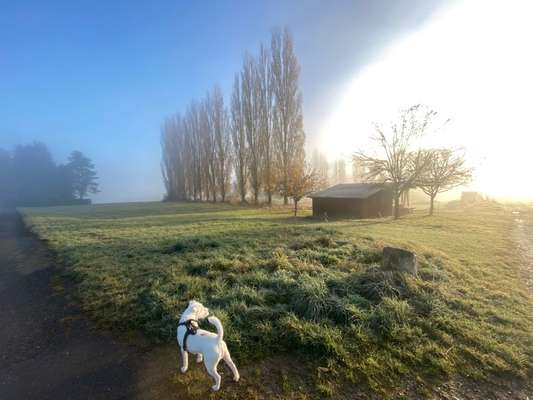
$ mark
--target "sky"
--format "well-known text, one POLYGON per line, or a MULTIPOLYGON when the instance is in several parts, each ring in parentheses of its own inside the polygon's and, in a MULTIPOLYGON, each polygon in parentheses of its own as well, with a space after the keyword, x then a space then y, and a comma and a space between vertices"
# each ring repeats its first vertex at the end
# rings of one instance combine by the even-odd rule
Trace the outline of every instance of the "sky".
MULTIPOLYGON (((234 74, 239 70, 245 51, 256 52, 261 42, 268 43, 272 28, 287 26, 293 34, 296 53, 301 65, 300 83, 304 101, 304 122, 309 149, 317 147, 331 158, 348 157, 352 151, 366 143, 372 121, 392 119, 395 111, 414 102, 425 102, 451 119, 443 134, 452 144, 462 146, 478 171, 497 171, 497 178, 515 182, 525 177, 516 174, 509 180, 507 164, 514 166, 518 159, 513 155, 493 164, 499 149, 516 150, 518 141, 531 132, 527 123, 528 92, 533 93, 528 72, 532 70, 526 34, 530 34, 527 0, 522 2, 418 0, 338 1, 303 0, 287 1, 46 1, 0 1, 0 148, 12 149, 17 143, 45 142, 58 162, 65 162, 71 150, 81 150, 95 162, 100 178, 101 193, 92 198, 96 202, 160 200, 164 191, 160 171, 160 128, 163 120, 218 84, 228 98, 234 74)), ((489 191, 496 187, 489 172, 476 175, 475 188, 489 191)))

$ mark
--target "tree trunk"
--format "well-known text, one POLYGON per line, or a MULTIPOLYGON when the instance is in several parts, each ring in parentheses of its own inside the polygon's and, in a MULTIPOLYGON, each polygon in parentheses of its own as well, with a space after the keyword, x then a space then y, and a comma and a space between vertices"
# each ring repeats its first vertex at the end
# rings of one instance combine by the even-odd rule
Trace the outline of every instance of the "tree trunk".
POLYGON ((284 201, 284 205, 288 205, 288 197, 286 193, 287 193, 288 187, 288 172, 286 168, 284 172, 283 187, 284 195, 283 197, 284 201))
POLYGON ((436 196, 436 194, 435 196, 434 194, 430 196, 430 204, 429 215, 432 216, 434 212, 434 200, 436 196))
POLYGON ((239 187, 241 198, 241 203, 245 203, 246 201, 246 195, 245 180, 244 171, 241 163, 241 165, 239 168, 239 187))
POLYGON ((272 205, 272 196, 271 175, 270 168, 271 162, 270 157, 268 152, 267 150, 266 163, 266 180, 265 185, 267 197, 267 203, 269 207, 272 205))
POLYGON ((245 203, 246 201, 246 195, 244 185, 241 185, 240 187, 241 203, 245 203))
POLYGON ((297 202, 297 200, 294 200, 294 217, 298 216, 297 215, 298 200, 297 202))
POLYGON ((400 196, 399 194, 394 196, 394 219, 398 219, 400 216, 400 196))

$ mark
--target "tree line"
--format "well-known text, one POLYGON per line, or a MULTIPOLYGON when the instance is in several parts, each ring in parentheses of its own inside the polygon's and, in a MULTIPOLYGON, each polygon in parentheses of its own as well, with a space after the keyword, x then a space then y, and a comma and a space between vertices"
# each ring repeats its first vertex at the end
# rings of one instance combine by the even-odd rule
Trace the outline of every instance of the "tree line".
POLYGON ((44 143, 37 142, 27 145, 17 145, 12 152, 0 148, 0 205, 15 206, 41 206, 85 203, 84 199, 90 193, 94 194, 98 192, 97 177, 93 162, 82 153, 78 151, 72 151, 66 164, 57 164, 44 143))
POLYGON ((227 105, 220 89, 217 85, 201 100, 192 100, 186 109, 166 119, 163 125, 161 135, 162 158, 161 169, 166 191, 165 199, 170 201, 191 200, 226 201, 230 192, 238 193, 239 200, 244 203, 250 199, 256 205, 264 195, 267 204, 271 205, 273 196, 279 194, 287 205, 289 197, 297 202, 300 198, 300 187, 308 188, 311 183, 305 161, 302 97, 299 87, 300 66, 294 52, 293 41, 288 29, 272 32, 270 47, 261 44, 257 55, 246 53, 240 71, 235 74, 230 101, 227 105))

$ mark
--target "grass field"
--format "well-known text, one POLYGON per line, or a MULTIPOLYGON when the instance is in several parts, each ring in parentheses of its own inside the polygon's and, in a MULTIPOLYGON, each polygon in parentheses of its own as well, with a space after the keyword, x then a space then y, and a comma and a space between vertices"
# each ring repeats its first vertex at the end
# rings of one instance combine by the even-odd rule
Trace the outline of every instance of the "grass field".
POLYGON ((293 219, 288 211, 193 203, 136 203, 132 204, 35 209, 22 209, 26 223, 53 249, 77 285, 81 305, 104 325, 120 331, 141 330, 149 337, 165 341, 174 340, 177 320, 188 299, 196 299, 206 304, 223 321, 226 340, 235 359, 241 365, 283 353, 294 354, 314 371, 312 390, 326 396, 350 384, 364 385, 370 392, 389 393, 415 381, 420 391, 441 380, 458 375, 482 380, 495 376, 517 379, 530 377, 533 365, 533 330, 532 301, 524 281, 521 257, 513 241, 514 221, 509 209, 490 203, 473 209, 442 210, 434 217, 415 214, 397 221, 389 219, 322 222, 305 215, 293 219), (380 268, 382 246, 391 244, 417 251, 419 261, 419 278, 385 271, 380 268))

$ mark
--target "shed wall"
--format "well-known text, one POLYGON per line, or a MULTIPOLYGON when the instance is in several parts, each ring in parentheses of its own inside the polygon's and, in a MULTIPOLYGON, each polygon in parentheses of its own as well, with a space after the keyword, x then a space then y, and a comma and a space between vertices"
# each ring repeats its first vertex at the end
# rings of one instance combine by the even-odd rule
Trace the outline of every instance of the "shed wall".
POLYGON ((392 215, 392 196, 391 191, 383 190, 365 199, 322 198, 317 197, 312 199, 313 209, 313 216, 322 217, 327 213, 328 217, 337 218, 372 218, 388 216, 392 215))

